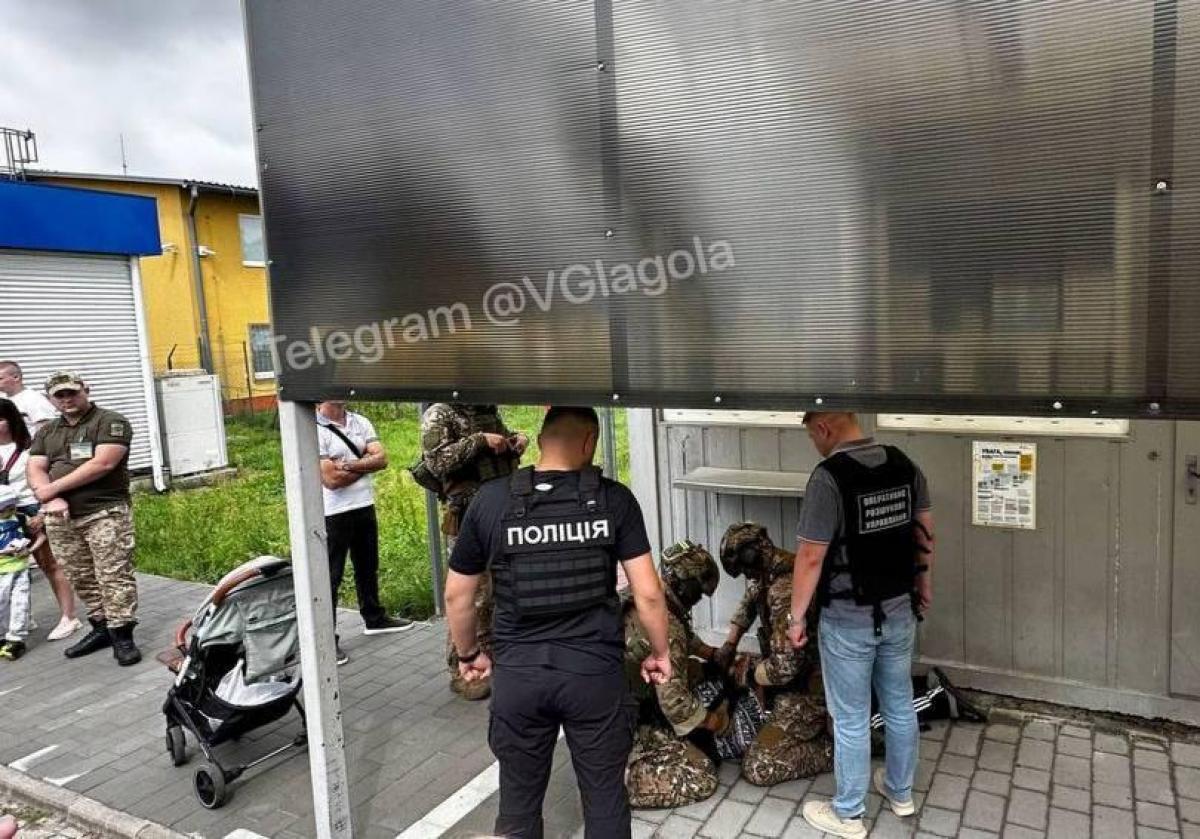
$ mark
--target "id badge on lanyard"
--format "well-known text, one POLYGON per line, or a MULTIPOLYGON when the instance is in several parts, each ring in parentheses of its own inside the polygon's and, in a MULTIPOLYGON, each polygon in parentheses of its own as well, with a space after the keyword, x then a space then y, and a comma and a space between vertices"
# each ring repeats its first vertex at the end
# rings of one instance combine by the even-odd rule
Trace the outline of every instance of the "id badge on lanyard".
POLYGON ((70 444, 69 449, 69 453, 71 461, 82 460, 88 460, 92 458, 94 454, 94 447, 91 441, 83 440, 78 440, 70 444))

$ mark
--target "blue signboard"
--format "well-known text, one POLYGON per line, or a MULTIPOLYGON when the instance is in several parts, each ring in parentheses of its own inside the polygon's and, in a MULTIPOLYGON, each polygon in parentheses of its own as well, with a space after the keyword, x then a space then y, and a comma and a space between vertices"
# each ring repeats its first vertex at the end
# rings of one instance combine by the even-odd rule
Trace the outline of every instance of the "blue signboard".
POLYGON ((153 198, 22 182, 0 180, 0 248, 85 253, 140 255, 158 255, 161 251, 156 202, 153 198))

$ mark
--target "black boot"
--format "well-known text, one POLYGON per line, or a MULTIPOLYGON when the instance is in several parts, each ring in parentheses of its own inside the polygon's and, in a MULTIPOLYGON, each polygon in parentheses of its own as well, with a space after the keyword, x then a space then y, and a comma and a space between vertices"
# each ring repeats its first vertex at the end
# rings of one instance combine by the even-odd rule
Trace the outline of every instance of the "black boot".
POLYGON ((64 655, 69 658, 75 658, 90 654, 110 646, 111 642, 106 621, 101 619, 88 618, 92 628, 90 632, 73 645, 64 650, 64 655))
POLYGON ((134 643, 132 635, 135 624, 128 624, 123 626, 109 629, 114 656, 120 666, 131 666, 141 661, 141 652, 134 643))

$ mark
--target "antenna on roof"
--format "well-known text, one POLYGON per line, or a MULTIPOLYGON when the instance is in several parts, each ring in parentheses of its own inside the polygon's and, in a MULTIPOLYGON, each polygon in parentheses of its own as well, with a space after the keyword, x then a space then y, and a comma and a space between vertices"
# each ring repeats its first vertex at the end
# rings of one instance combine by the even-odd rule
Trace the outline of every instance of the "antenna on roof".
POLYGON ((128 169, 123 133, 119 133, 119 137, 120 141, 121 157, 123 174, 128 175, 128 169))
POLYGON ((14 180, 25 180, 25 164, 38 162, 36 137, 32 131, 27 129, 23 130, 4 127, 0 126, 0 140, 3 144, 5 155, 3 168, 0 168, 0 177, 4 177, 14 180))

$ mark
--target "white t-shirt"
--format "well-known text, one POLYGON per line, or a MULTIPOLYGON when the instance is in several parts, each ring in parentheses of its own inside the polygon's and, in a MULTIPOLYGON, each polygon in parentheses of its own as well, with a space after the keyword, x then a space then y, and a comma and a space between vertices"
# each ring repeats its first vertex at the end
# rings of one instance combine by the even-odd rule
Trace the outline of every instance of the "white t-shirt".
MULTIPOLYGON (((333 515, 369 506, 375 502, 371 475, 364 475, 352 484, 340 489, 331 490, 322 486, 325 515, 333 515)), ((357 459, 352 450, 328 427, 331 421, 318 414, 318 434, 319 454, 322 459, 328 458, 335 461, 357 459)), ((378 441, 378 436, 371 422, 361 415, 347 410, 345 425, 338 427, 365 456, 368 443, 378 441)))
POLYGON ((24 419, 32 437, 47 422, 58 417, 58 412, 43 393, 25 388, 13 396, 5 397, 14 402, 24 419))
MULTIPOLYGON (((8 479, 8 485, 16 494, 18 498, 18 506, 22 507, 30 505, 38 506, 38 502, 28 484, 26 476, 26 469, 29 458, 28 448, 18 455, 9 470, 8 479)), ((0 444, 0 471, 2 471, 16 450, 16 443, 0 444)))

